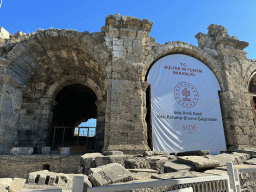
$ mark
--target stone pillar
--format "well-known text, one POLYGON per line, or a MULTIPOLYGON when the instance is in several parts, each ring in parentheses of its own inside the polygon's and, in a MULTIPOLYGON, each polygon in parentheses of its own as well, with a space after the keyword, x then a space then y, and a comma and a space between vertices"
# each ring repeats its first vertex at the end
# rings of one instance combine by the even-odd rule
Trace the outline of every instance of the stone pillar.
MULTIPOLYGON (((49 145, 48 144, 50 135, 51 127, 53 116, 53 112, 54 108, 57 104, 58 103, 51 98, 45 97, 44 97, 40 99, 40 105, 42 110, 39 111, 40 115, 39 123, 38 126, 40 137, 40 139, 37 144, 37 149, 39 149, 43 146, 49 145)), ((49 147, 51 147, 50 145, 49 147)))
POLYGON ((148 36, 152 26, 152 22, 125 16, 120 17, 120 14, 111 15, 106 18, 106 25, 101 29, 106 32, 105 40, 108 50, 112 51, 112 63, 108 63, 107 70, 108 74, 107 81, 108 85, 107 96, 106 117, 104 145, 103 151, 122 151, 125 153, 141 153, 145 151, 150 150, 147 143, 147 126, 145 121, 146 111, 146 99, 144 86, 148 83, 143 80, 143 58, 145 39, 148 36))
POLYGON ((104 135, 105 123, 106 105, 106 101, 104 100, 96 100, 97 110, 97 123, 96 128, 95 145, 95 151, 99 152, 103 149, 104 145, 104 135))
POLYGON ((249 45, 247 42, 239 41, 236 36, 230 37, 226 28, 220 25, 212 24, 208 28, 208 34, 199 33, 195 36, 198 40, 198 46, 211 54, 213 58, 217 60, 218 64, 221 69, 220 71, 214 72, 222 76, 223 82, 219 82, 222 84, 222 89, 219 94, 225 135, 228 150, 232 150, 239 149, 244 147, 256 145, 254 138, 256 135, 256 129, 253 120, 253 115, 250 102, 252 98, 248 93, 248 86, 244 80, 248 78, 248 60, 246 56, 246 53, 243 49, 249 45))
POLYGON ((244 85, 243 77, 245 65, 247 61, 246 54, 242 49, 249 45, 248 43, 232 38, 225 38, 220 40, 216 43, 218 54, 219 52, 220 57, 219 57, 223 67, 223 73, 225 74, 226 84, 227 90, 220 93, 221 106, 226 139, 227 146, 228 150, 240 149, 244 147, 255 145, 256 143, 253 137, 256 136, 256 131, 253 120, 253 115, 250 102, 252 98, 247 89, 248 85, 244 85))
POLYGON ((26 90, 27 88, 22 83, 15 79, 10 76, 11 75, 2 74, 0 77, 0 110, 0 153, 3 154, 8 154, 15 143, 17 139, 17 127, 15 126, 20 116, 20 112, 22 101, 22 92, 26 90))

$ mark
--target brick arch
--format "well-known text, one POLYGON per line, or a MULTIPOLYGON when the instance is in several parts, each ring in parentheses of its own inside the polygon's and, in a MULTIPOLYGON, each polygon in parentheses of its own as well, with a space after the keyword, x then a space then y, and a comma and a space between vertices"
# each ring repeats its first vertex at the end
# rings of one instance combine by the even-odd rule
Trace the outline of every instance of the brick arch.
POLYGON ((221 68, 218 62, 206 51, 202 49, 187 43, 183 42, 169 42, 154 48, 152 51, 148 53, 148 57, 146 59, 144 70, 144 76, 146 80, 146 78, 148 74, 150 69, 155 63, 157 61, 163 57, 173 54, 182 54, 193 57, 194 58, 200 61, 206 65, 213 72, 217 79, 220 85, 222 91, 225 91, 224 81, 223 77, 220 72, 221 72, 221 68))
POLYGON ((11 68, 13 72, 11 76, 26 85, 31 76, 35 74, 39 73, 43 70, 44 62, 40 59, 47 54, 47 49, 52 46, 54 47, 59 46, 63 46, 67 45, 71 47, 78 48, 89 54, 99 65, 99 68, 104 71, 105 67, 105 64, 110 56, 106 47, 102 44, 98 43, 87 33, 79 32, 72 30, 68 30, 64 29, 60 30, 56 29, 50 29, 43 31, 39 32, 31 36, 26 40, 18 44, 8 53, 7 57, 11 64, 11 68))
POLYGON ((70 76, 65 76, 61 78, 61 79, 50 86, 47 90, 45 96, 46 98, 50 98, 54 100, 58 93, 65 87, 69 85, 76 84, 80 84, 84 85, 88 87, 94 92, 97 97, 98 100, 102 100, 103 99, 103 95, 101 90, 99 86, 91 79, 85 76, 79 75, 74 76, 72 75, 68 75, 70 76))

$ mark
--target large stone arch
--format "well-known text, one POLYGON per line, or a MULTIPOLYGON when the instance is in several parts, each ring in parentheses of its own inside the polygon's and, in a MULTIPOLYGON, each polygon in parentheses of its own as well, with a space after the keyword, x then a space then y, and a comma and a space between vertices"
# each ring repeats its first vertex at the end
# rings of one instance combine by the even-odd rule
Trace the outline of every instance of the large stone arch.
POLYGON ((250 62, 246 69, 245 70, 243 82, 244 87, 245 85, 245 90, 249 91, 249 85, 251 78, 255 75, 256 69, 256 63, 254 62, 250 62))
POLYGON ((215 75, 220 85, 222 91, 225 91, 226 89, 225 85, 225 81, 222 74, 221 73, 221 68, 219 63, 206 51, 202 49, 187 43, 185 42, 176 41, 172 42, 169 42, 154 48, 150 53, 149 51, 148 57, 145 59, 144 74, 145 79, 150 69, 154 64, 157 61, 163 57, 172 54, 182 54, 187 55, 199 60, 200 61, 210 68, 211 70, 215 75))
MULTIPOLYGON (((173 42, 168 42, 164 44, 160 45, 156 47, 148 53, 148 55, 145 60, 144 65, 143 75, 145 79, 145 81, 147 80, 147 76, 151 68, 157 61, 166 56, 174 54, 183 54, 194 58, 200 61, 206 65, 213 73, 217 79, 219 83, 221 90, 219 93, 220 101, 220 105, 221 107, 224 100, 225 94, 225 93, 228 89, 226 82, 225 77, 224 71, 222 70, 221 63, 219 63, 217 59, 214 58, 213 53, 210 53, 200 48, 187 43, 185 42, 175 41, 173 42)), ((149 140, 153 138, 152 137, 151 117, 151 108, 149 102, 149 96, 150 92, 147 88, 146 94, 147 108, 147 114, 146 118, 148 131, 148 139, 149 137, 148 143, 152 144, 152 141, 149 140)), ((223 122, 224 125, 225 119, 222 116, 223 122)), ((224 126, 224 133, 227 131, 224 126)), ((225 135, 225 139, 227 140, 227 135, 225 135)), ((152 146, 148 146, 153 149, 153 145, 152 146)), ((214 52, 214 54, 219 54, 216 52, 214 52)), ((223 115, 223 110, 222 113, 223 115)))
MULTIPOLYGON (((50 29, 33 34, 26 40, 20 42, 8 53, 4 63, 9 63, 6 67, 5 73, 20 84, 26 87, 29 81, 36 76, 43 74, 46 78, 40 82, 46 84, 46 89, 42 90, 42 97, 38 98, 32 102, 29 100, 23 101, 33 95, 33 91, 29 90, 25 90, 20 96, 20 106, 23 106, 20 112, 20 118, 16 122, 12 122, 15 126, 18 135, 24 135, 24 137, 13 137, 9 146, 21 146, 21 144, 27 137, 25 136, 29 134, 32 141, 23 145, 37 146, 38 150, 46 144, 46 135, 50 125, 52 116, 52 109, 54 105, 54 98, 59 90, 64 87, 75 82, 83 84, 93 90, 97 97, 97 105, 102 116, 99 130, 104 134, 104 130, 105 114, 105 103, 104 99, 106 87, 104 83, 107 75, 106 70, 106 64, 109 60, 110 56, 102 41, 97 41, 90 36, 87 32, 79 32, 72 30, 65 30, 50 29), (55 70, 63 70, 65 66, 67 71, 69 63, 81 68, 74 70, 71 66, 72 73, 63 73, 55 70), (78 69, 89 70, 85 72, 78 69), (24 94, 26 98, 24 99, 24 94)), ((8 151, 9 149, 4 150, 8 151)))
POLYGON ((50 99, 54 100, 54 99, 60 90, 69 85, 78 83, 86 86, 93 90, 96 95, 98 100, 102 100, 103 98, 104 93, 102 93, 102 91, 98 85, 91 79, 85 76, 79 75, 74 75, 76 76, 68 75, 70 76, 65 76, 60 79, 60 80, 49 86, 49 87, 45 95, 45 97, 50 99))
POLYGON ((54 62, 54 57, 50 58, 48 53, 47 55, 47 51, 49 48, 61 46, 68 46, 72 49, 73 48, 78 48, 81 50, 81 54, 86 53, 96 60, 99 65, 99 69, 103 72, 105 71, 105 65, 110 55, 104 45, 96 42, 88 33, 71 30, 61 29, 63 30, 54 29, 50 29, 43 31, 39 32, 33 35, 26 40, 18 44, 8 53, 7 58, 10 62, 10 68, 13 70, 12 77, 20 81, 25 85, 31 77, 33 75, 41 72, 44 68, 44 61, 42 59, 46 54, 50 62, 54 62))
MULTIPOLYGON (((46 123, 48 122, 48 130, 52 132, 51 127, 51 126, 53 122, 53 118, 54 114, 53 109, 56 104, 58 104, 55 100, 57 95, 66 87, 78 84, 83 85, 87 87, 92 90, 92 91, 96 96, 95 105, 96 103, 97 109, 97 123, 95 141, 95 145, 93 148, 98 151, 100 151, 103 147, 104 139, 104 135, 105 113, 105 101, 103 97, 104 94, 99 86, 91 79, 85 76, 79 75, 68 75, 70 76, 65 76, 60 79, 60 80, 55 82, 51 85, 48 88, 45 94, 44 98, 48 107, 49 118, 49 119, 46 123)), ((78 119, 75 126, 79 125, 81 122, 81 118, 80 120, 78 119)), ((85 118, 84 120, 85 122, 89 119, 85 118)), ((50 139, 50 135, 49 134, 49 139, 50 139)), ((50 140, 48 140, 48 144, 49 142, 50 140)))

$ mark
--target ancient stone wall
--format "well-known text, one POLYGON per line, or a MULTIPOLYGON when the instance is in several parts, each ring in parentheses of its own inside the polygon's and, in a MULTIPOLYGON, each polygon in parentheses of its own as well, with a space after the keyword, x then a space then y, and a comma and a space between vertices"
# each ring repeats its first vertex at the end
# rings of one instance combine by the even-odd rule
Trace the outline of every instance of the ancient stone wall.
POLYGON ((27 179, 30 172, 43 170, 45 169, 53 172, 64 173, 73 173, 77 174, 79 170, 80 162, 80 155, 65 156, 57 155, 14 155, 16 156, 10 155, 1 155, 0 162, 0 167, 1 171, 0 174, 0 178, 10 178, 15 177, 27 179))
POLYGON ((179 41, 168 42, 164 44, 155 43, 155 38, 149 36, 153 23, 149 20, 116 14, 107 16, 105 23, 100 32, 90 34, 86 31, 78 32, 73 30, 57 29, 39 30, 33 34, 25 34, 21 32, 10 34, 4 29, 0 27, 0 85, 1 92, 0 105, 1 109, 0 146, 0 153, 8 154, 11 147, 18 146, 32 146, 38 149, 46 145, 53 118, 53 110, 57 104, 55 98, 61 90, 70 85, 79 84, 86 86, 93 91, 97 98, 95 102, 97 107, 97 125, 95 141, 97 150, 119 150, 128 153, 140 153, 149 149, 148 143, 147 126, 145 119, 147 113, 146 102, 146 90, 149 85, 147 78, 148 72, 155 62, 165 56, 172 54, 184 54, 198 59, 212 70, 219 82, 221 89, 219 93, 226 143, 229 149, 239 148, 250 145, 255 146, 255 129, 251 104, 252 94, 248 93, 248 88, 252 74, 256 71, 256 61, 247 59, 246 52, 242 50, 248 46, 247 42, 239 41, 237 37, 230 37, 226 28, 220 25, 209 25, 207 34, 199 33, 195 36, 198 40, 198 47, 179 41))

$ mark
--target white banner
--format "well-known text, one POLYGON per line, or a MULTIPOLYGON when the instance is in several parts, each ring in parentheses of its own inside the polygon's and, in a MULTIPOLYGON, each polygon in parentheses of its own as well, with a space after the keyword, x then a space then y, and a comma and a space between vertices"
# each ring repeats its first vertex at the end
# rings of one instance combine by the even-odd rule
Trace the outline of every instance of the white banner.
POLYGON ((151 84, 151 100, 153 147, 154 151, 166 151, 170 153, 197 150, 210 150, 210 154, 218 154, 222 151, 226 151, 226 146, 220 107, 218 92, 220 88, 219 84, 214 74, 206 65, 192 57, 180 54, 175 54, 164 57, 156 62, 152 67, 149 72, 147 81, 151 84))

